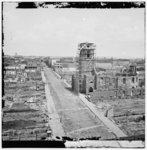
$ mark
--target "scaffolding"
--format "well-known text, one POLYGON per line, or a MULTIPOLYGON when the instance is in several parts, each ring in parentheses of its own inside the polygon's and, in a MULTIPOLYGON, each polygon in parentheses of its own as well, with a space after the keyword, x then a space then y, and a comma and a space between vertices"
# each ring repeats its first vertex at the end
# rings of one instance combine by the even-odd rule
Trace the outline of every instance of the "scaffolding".
POLYGON ((95 58, 94 59, 95 55, 95 49, 96 47, 94 43, 89 43, 85 42, 87 43, 80 43, 78 46, 78 48, 76 60, 76 64, 77 72, 78 70, 79 74, 89 72, 89 69, 87 69, 92 67, 93 69, 95 62, 94 64, 95 58), (86 68, 84 71, 83 68, 86 68), (84 64, 82 63, 83 61, 84 63, 84 64), (90 65, 92 64, 93 66, 90 65))

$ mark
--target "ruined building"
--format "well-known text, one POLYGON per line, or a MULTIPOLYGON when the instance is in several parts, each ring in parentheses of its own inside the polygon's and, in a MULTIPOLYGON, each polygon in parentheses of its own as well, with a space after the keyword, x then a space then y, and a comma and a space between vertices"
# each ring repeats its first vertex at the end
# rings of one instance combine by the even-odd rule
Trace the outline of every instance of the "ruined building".
POLYGON ((92 43, 81 43, 81 45, 80 43, 78 47, 79 53, 78 67, 79 75, 79 91, 82 93, 86 93, 89 91, 87 91, 88 89, 92 92, 94 88, 94 63, 95 65, 94 61, 95 49, 95 45, 92 43))
POLYGON ((88 89, 92 92, 94 88, 94 66, 95 62, 94 64, 95 46, 96 48, 95 44, 91 43, 80 43, 78 46, 78 50, 77 67, 77 71, 76 75, 73 75, 72 79, 73 83, 72 81, 72 87, 74 91, 83 93, 87 93, 89 91, 87 91, 88 89), (87 83, 88 81, 88 85, 87 83), (78 87, 78 90, 77 89, 78 87))
POLYGON ((140 95, 140 96, 144 96, 144 90, 145 92, 144 86, 140 86, 140 76, 138 76, 136 69, 136 64, 131 64, 127 67, 126 67, 118 73, 114 73, 114 71, 113 70, 109 71, 99 72, 95 66, 95 51, 96 47, 94 43, 89 43, 85 42, 87 43, 80 43, 78 46, 77 68, 77 72, 76 74, 72 76, 72 89, 77 93, 81 93, 90 94, 91 96, 95 95, 101 99, 105 98, 109 99, 118 98, 127 98, 134 97, 140 95))

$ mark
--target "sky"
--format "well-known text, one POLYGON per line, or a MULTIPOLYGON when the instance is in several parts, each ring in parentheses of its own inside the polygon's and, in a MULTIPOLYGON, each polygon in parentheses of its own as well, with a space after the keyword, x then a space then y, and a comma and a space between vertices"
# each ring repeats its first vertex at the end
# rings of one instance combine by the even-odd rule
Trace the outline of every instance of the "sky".
POLYGON ((75 9, 71 8, 67 9, 59 9, 51 7, 49 8, 27 9, 15 9, 16 3, 10 3, 6 2, 8 3, 4 3, 4 23, 4 53, 10 55, 14 55, 14 54, 30 56, 30 55, 37 56, 76 56, 78 49, 78 44, 81 42, 92 42, 96 44, 96 56, 99 57, 140 58, 144 58, 145 52, 145 42, 144 35, 145 37, 144 8, 118 9, 75 9))

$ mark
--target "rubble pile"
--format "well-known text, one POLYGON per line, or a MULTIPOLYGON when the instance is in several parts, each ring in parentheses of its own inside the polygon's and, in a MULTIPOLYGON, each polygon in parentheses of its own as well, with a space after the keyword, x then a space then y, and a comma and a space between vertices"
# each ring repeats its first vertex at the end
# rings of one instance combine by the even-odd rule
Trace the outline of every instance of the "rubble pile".
MULTIPOLYGON (((126 99, 120 100, 116 99, 118 100, 103 100, 103 102, 109 104, 113 109, 113 116, 111 116, 111 118, 123 131, 125 133, 129 136, 135 136, 144 135, 145 129, 145 103, 144 99, 126 99)), ((97 106, 102 103, 100 100, 98 103, 97 101, 97 106)))
MULTIPOLYGON (((49 124, 48 123, 49 118, 48 113, 46 102, 45 90, 41 75, 41 68, 40 71, 36 65, 36 68, 28 65, 29 66, 20 73, 25 73, 26 75, 25 79, 22 81, 17 79, 18 74, 16 73, 14 79, 8 80, 9 77, 10 79, 10 75, 5 74, 5 82, 4 91, 5 95, 3 97, 4 103, 5 101, 5 106, 3 107, 2 126, 2 140, 6 141, 9 140, 45 140, 47 136, 47 132, 50 128, 49 124), (12 80, 17 80, 17 82, 9 82, 12 80)), ((15 70, 17 70, 16 67, 15 70)))

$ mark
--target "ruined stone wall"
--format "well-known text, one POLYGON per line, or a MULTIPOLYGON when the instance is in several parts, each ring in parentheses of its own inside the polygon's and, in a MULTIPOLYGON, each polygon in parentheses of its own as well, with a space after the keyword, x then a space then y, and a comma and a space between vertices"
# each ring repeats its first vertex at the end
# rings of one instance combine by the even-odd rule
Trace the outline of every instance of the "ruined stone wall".
POLYGON ((81 74, 84 75, 84 74, 91 75, 91 73, 94 67, 94 60, 91 60, 87 58, 88 59, 84 58, 80 58, 79 66, 81 74))
POLYGON ((99 91, 101 90, 96 90, 92 93, 91 94, 91 99, 93 102, 97 102, 99 100, 117 99, 129 99, 133 98, 131 99, 138 98, 145 98, 145 88, 127 88, 123 89, 105 90, 99 91))
POLYGON ((145 75, 139 75, 138 78, 138 83, 139 87, 143 87, 144 86, 145 88, 145 75))
POLYGON ((79 68, 80 66, 79 70, 80 68, 79 73, 79 80, 80 84, 79 82, 80 86, 80 92, 82 93, 86 93, 85 89, 86 90, 85 88, 87 87, 85 87, 86 85, 84 76, 87 75, 88 76, 92 76, 93 67, 94 65, 94 61, 92 60, 90 61, 89 59, 85 59, 81 58, 83 59, 79 58, 82 60, 79 62, 79 68))
POLYGON ((139 80, 138 76, 113 76, 101 75, 97 75, 95 78, 95 83, 96 83, 95 85, 96 89, 101 90, 109 89, 122 88, 135 88, 139 87, 139 80))
POLYGON ((139 86, 138 77, 136 76, 119 76, 118 79, 118 87, 120 87, 127 88, 125 87, 130 88, 134 88, 132 87, 137 88, 139 86))
POLYGON ((95 88, 95 83, 94 76, 89 76, 85 75, 84 77, 84 81, 83 85, 84 93, 87 94, 93 92, 95 88))
POLYGON ((77 95, 79 92, 79 80, 77 76, 76 75, 72 75, 72 89, 77 95))
POLYGON ((101 76, 97 75, 95 79, 95 83, 97 83, 95 85, 96 89, 100 90, 109 89, 113 89, 117 88, 118 84, 117 78, 112 76, 113 77, 109 76, 101 76))

